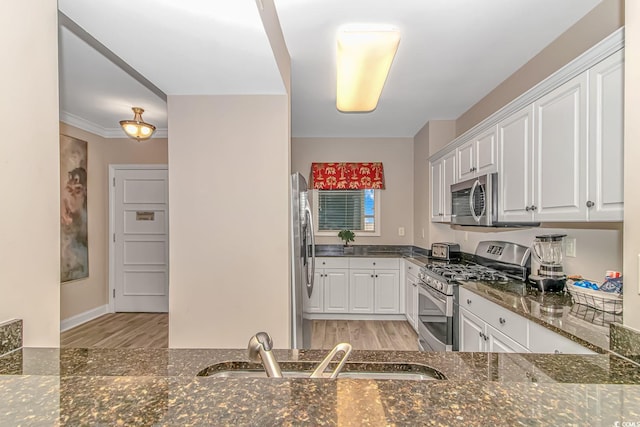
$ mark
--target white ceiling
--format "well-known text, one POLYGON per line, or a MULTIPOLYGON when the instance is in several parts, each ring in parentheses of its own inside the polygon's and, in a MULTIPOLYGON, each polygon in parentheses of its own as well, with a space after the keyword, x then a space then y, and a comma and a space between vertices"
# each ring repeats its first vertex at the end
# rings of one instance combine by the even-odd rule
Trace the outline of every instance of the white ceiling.
MULTIPOLYGON (((429 120, 457 118, 594 7, 600 0, 376 0, 274 0, 292 62, 292 136, 413 136, 429 120), (401 42, 377 109, 367 114, 340 114, 335 107, 335 35, 338 28, 347 23, 389 23, 401 31, 401 42)), ((89 2, 85 0, 59 0, 59 9, 91 35, 166 94, 254 94, 285 93, 258 11, 261 0, 111 0, 107 2, 89 2)), ((88 126, 92 124, 106 136, 119 135, 117 121, 132 118, 130 106, 145 107, 144 119, 166 129, 166 103, 64 28, 61 32, 61 118, 73 117, 88 126)))

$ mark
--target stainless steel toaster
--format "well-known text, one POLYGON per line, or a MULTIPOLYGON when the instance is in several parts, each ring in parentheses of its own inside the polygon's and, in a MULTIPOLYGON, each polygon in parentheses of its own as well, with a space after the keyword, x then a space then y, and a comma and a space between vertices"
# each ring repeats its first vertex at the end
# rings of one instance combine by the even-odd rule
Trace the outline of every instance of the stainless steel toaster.
POLYGON ((446 242, 439 242, 431 244, 431 257, 442 260, 449 260, 453 259, 460 258, 461 252, 460 245, 456 243, 446 242))

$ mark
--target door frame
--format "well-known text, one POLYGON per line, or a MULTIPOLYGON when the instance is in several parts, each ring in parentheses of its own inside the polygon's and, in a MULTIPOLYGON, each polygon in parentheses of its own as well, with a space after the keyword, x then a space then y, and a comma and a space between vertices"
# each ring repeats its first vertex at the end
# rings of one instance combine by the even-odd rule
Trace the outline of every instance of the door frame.
POLYGON ((161 169, 168 170, 168 164, 109 164, 108 184, 109 188, 109 207, 108 214, 109 230, 108 237, 109 246, 108 287, 108 313, 115 313, 115 303, 114 299, 115 285, 115 243, 113 237, 115 233, 115 179, 116 171, 123 170, 154 170, 161 169))

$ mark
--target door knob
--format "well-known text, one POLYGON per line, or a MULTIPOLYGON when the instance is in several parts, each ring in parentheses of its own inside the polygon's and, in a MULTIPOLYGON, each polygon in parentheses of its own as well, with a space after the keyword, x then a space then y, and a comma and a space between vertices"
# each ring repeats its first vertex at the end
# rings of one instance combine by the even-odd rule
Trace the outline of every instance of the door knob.
POLYGON ((472 301, 469 299, 467 299, 467 304, 469 304, 470 305, 472 301))
POLYGON ((504 325, 506 323, 506 319, 505 319, 501 317, 499 319, 500 324, 504 325))
POLYGON ((528 213, 531 209, 529 206, 526 206, 525 209, 528 213))
POLYGON ((537 210, 537 206, 533 205, 531 207, 532 212, 533 211, 537 210))
POLYGON ((595 203, 591 201, 587 201, 586 204, 587 207, 590 208, 594 206, 595 204, 595 203))

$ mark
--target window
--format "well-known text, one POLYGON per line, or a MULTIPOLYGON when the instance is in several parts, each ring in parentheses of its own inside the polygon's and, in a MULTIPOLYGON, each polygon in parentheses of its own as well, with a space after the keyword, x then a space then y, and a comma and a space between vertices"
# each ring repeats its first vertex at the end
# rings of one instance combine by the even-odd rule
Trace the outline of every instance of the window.
POLYGON ((335 231, 346 229, 379 235, 379 191, 371 189, 365 190, 322 190, 316 191, 316 206, 317 230, 320 234, 333 235, 335 231))

